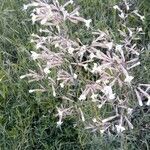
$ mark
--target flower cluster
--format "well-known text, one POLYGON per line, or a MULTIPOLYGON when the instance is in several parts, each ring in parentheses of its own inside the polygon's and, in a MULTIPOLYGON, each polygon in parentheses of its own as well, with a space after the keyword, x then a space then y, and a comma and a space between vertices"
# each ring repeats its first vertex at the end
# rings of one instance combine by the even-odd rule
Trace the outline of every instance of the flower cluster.
MULTIPOLYGON (((24 10, 29 7, 33 7, 31 15, 33 24, 37 22, 42 25, 39 35, 33 34, 31 42, 35 44, 37 51, 31 51, 31 58, 38 63, 39 71, 35 72, 30 70, 30 73, 27 74, 20 77, 21 79, 27 77, 32 81, 40 81, 48 78, 50 85, 52 85, 53 96, 57 98, 61 96, 64 101, 62 104, 61 108, 57 107, 59 119, 56 126, 60 126, 63 122, 62 120, 68 115, 72 115, 73 112, 80 112, 79 115, 84 124, 86 129, 92 129, 93 132, 98 130, 102 133, 113 130, 119 133, 122 132, 128 128, 133 129, 133 126, 130 121, 133 109, 130 106, 130 99, 124 91, 134 89, 139 105, 143 107, 143 97, 147 98, 146 105, 150 105, 150 97, 149 93, 150 89, 150 84, 140 84, 136 86, 132 84, 134 78, 131 74, 131 70, 140 64, 139 57, 141 51, 136 43, 137 37, 144 32, 141 27, 132 28, 128 27, 127 22, 128 16, 133 15, 138 16, 143 22, 144 17, 139 14, 137 10, 135 11, 129 12, 130 8, 129 4, 125 1, 126 10, 122 10, 117 4, 113 7, 119 14, 121 21, 119 25, 118 32, 120 39, 118 43, 112 38, 110 33, 107 31, 96 30, 92 32, 93 37, 91 37, 92 42, 85 45, 78 39, 72 39, 67 32, 65 23, 67 20, 75 24, 76 24, 82 21, 89 30, 91 19, 87 20, 80 16, 78 7, 69 13, 67 6, 74 3, 71 0, 62 5, 56 0, 53 0, 50 4, 41 0, 33 0, 30 4, 24 5, 24 10), (112 105, 112 116, 102 117, 98 113, 90 119, 85 117, 84 113, 84 105, 87 101, 97 107, 98 111, 108 105, 112 105), (65 100, 71 101, 69 108, 64 108, 65 104, 65 100), (122 92, 118 94, 118 89, 122 92)), ((33 89, 29 91, 30 93, 39 91, 46 92, 46 88, 42 87, 41 89, 33 89)))
POLYGON ((89 28, 90 26, 91 19, 87 20, 79 16, 79 11, 78 13, 79 8, 77 8, 71 12, 70 13, 65 9, 69 4, 73 4, 73 0, 71 0, 67 2, 63 5, 59 5, 61 4, 56 0, 53 0, 53 3, 49 4, 41 0, 35 0, 31 2, 33 3, 27 4, 29 5, 24 5, 24 10, 25 10, 29 7, 36 7, 33 10, 32 14, 31 12, 32 22, 34 25, 35 23, 36 22, 40 22, 41 25, 54 26, 58 26, 63 22, 67 20, 71 21, 72 22, 78 24, 76 23, 81 22, 85 23, 86 27, 89 28))

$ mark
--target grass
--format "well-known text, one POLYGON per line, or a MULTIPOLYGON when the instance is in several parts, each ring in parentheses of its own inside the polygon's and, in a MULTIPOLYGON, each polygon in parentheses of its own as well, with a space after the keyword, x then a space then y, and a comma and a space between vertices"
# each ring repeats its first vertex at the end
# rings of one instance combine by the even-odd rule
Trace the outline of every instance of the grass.
MULTIPOLYGON (((0 149, 5 150, 30 150, 34 149, 63 150, 78 150, 82 149, 89 150, 131 150, 150 150, 150 126, 149 122, 150 114, 148 107, 141 107, 135 106, 135 111, 133 119, 133 123, 135 127, 132 131, 127 131, 123 136, 112 136, 110 137, 106 136, 102 137, 98 134, 92 134, 86 131, 83 131, 82 127, 79 129, 72 128, 74 120, 73 118, 67 119, 62 128, 62 130, 56 128, 56 119, 53 115, 55 111, 55 106, 58 102, 51 97, 51 92, 44 94, 28 94, 29 86, 35 86, 30 84, 25 81, 20 80, 19 76, 27 72, 29 68, 34 67, 34 63, 29 58, 29 51, 33 48, 29 41, 31 33, 36 32, 38 28, 37 26, 32 26, 28 18, 29 18, 28 14, 22 11, 22 5, 28 1, 25 0, 7 0, 1 1, 0 12, 0 149)), ((83 15, 87 18, 93 18, 93 25, 97 28, 108 28, 115 36, 116 25, 115 14, 111 14, 111 7, 118 1, 114 0, 77 0, 77 3, 81 5, 83 15)), ((136 76, 136 81, 145 82, 149 82, 150 78, 150 62, 149 58, 150 54, 150 46, 148 46, 150 38, 150 7, 149 0, 140 0, 134 5, 137 7, 145 14, 146 18, 145 25, 144 25, 146 34, 144 38, 143 44, 146 48, 145 52, 142 53, 141 58, 141 66, 133 72, 136 76)), ((89 39, 89 33, 84 32, 84 29, 80 29, 79 33, 73 32, 70 34, 79 35, 86 40, 87 43, 89 39)))

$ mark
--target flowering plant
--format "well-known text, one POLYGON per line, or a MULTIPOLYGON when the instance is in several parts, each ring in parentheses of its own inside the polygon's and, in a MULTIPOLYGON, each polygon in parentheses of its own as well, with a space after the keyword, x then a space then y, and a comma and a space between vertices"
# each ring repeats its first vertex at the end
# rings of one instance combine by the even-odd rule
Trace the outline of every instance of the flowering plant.
POLYGON ((31 42, 34 43, 37 51, 31 51, 31 57, 38 65, 37 71, 29 70, 29 73, 21 76, 21 80, 26 77, 29 79, 29 82, 40 82, 40 88, 34 89, 30 89, 29 92, 46 92, 48 89, 42 85, 42 80, 47 80, 52 90, 53 97, 63 99, 61 106, 56 106, 58 113, 55 115, 59 117, 57 124, 58 128, 61 126, 65 117, 69 115, 76 114, 84 124, 86 129, 90 129, 93 131, 99 131, 102 133, 113 130, 119 133, 122 132, 128 128, 133 129, 133 126, 130 120, 131 118, 133 109, 130 100, 129 92, 131 88, 136 94, 139 105, 143 106, 143 97, 147 98, 146 105, 150 105, 150 96, 149 94, 150 84, 144 84, 134 85, 134 78, 131 74, 131 69, 132 69, 140 64, 139 57, 140 53, 143 49, 140 50, 137 43, 138 38, 143 32, 141 27, 132 28, 128 26, 127 21, 129 17, 135 15, 144 22, 144 16, 139 15, 138 10, 130 11, 130 5, 124 0, 125 10, 122 10, 117 4, 113 7, 119 14, 121 24, 118 30, 118 34, 120 38, 118 42, 113 39, 109 31, 95 30, 92 31, 92 42, 85 45, 79 38, 75 39, 68 34, 69 27, 65 24, 68 21, 75 24, 84 23, 88 31, 91 30, 90 25, 92 21, 91 19, 87 20, 80 16, 79 11, 79 7, 75 8, 73 11, 69 12, 68 5, 73 5, 73 0, 71 0, 62 5, 56 0, 49 3, 43 0, 32 0, 31 4, 24 5, 24 9, 28 9, 28 7, 33 7, 31 15, 33 24, 38 23, 42 26, 39 35, 33 34, 31 42), (96 113, 91 115, 90 117, 86 117, 85 108, 87 101, 93 108, 90 109, 96 109, 96 113), (111 106, 111 115, 106 117, 101 114, 101 110, 109 105, 111 106), (119 94, 118 89, 121 91, 119 94))

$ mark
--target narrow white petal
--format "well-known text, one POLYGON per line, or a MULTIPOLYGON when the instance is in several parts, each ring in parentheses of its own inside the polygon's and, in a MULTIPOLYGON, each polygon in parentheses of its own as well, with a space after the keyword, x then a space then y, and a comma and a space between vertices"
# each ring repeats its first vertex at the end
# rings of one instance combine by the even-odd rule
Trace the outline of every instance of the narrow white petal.
POLYGON ((138 91, 135 89, 135 92, 140 106, 143 106, 143 103, 140 95, 138 91))

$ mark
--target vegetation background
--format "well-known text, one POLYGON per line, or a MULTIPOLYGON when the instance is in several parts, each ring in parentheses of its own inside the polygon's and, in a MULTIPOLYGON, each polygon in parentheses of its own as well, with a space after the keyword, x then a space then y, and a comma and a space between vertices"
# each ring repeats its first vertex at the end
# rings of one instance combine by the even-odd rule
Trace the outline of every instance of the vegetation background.
MULTIPOLYGON (((56 128, 56 118, 54 117, 55 107, 59 102, 59 101, 53 98, 50 93, 44 94, 28 94, 29 86, 35 87, 33 85, 29 84, 25 81, 19 79, 20 75, 25 74, 30 68, 36 66, 29 57, 30 55, 29 51, 33 49, 33 45, 30 44, 30 35, 37 32, 39 28, 38 26, 32 26, 31 22, 29 18, 29 14, 22 10, 24 4, 28 3, 28 0, 0 0, 0 150, 41 150, 45 149, 52 150, 124 150, 150 150, 150 108, 143 106, 144 107, 135 106, 134 115, 132 122, 135 128, 131 131, 126 131, 123 135, 113 136, 102 136, 97 133, 90 133, 82 128, 73 128, 74 118, 68 118, 62 127, 62 130, 56 128)), ((117 29, 117 22, 116 15, 112 8, 113 5, 118 4, 119 0, 76 0, 76 3, 81 7, 80 11, 85 18, 93 18, 93 27, 102 29, 106 28, 111 31, 112 35, 116 38, 115 32, 117 29)), ((141 66, 134 70, 136 81, 145 83, 145 82, 149 83, 150 77, 150 0, 131 0, 133 8, 138 8, 142 14, 144 14, 146 18, 144 25, 145 35, 142 43, 145 49, 141 56, 141 66)), ((90 34, 84 29, 80 28, 78 33, 76 29, 72 29, 72 33, 74 36, 78 35, 87 43, 90 39, 90 34)), ((133 27, 137 25, 133 23, 133 27)))

